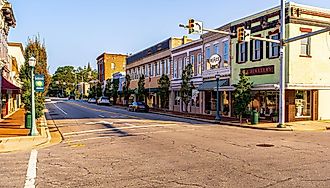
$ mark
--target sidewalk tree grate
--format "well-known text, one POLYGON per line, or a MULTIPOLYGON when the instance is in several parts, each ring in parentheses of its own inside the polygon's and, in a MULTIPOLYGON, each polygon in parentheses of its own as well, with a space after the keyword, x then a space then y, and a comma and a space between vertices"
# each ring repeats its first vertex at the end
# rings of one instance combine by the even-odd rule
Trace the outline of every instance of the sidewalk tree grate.
POLYGON ((255 146, 262 147, 274 147, 274 145, 272 144, 258 144, 255 146))

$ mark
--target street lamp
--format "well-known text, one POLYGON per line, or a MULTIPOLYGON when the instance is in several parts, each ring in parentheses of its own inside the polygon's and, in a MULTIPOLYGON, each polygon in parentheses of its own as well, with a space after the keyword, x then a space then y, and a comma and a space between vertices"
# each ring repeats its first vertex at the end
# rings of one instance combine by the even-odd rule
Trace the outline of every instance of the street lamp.
POLYGON ((36 128, 35 117, 35 99, 34 82, 34 68, 36 64, 36 60, 33 56, 29 58, 29 65, 31 68, 31 110, 32 116, 31 127, 29 135, 32 136, 37 136, 39 134, 36 128))
POLYGON ((215 119, 218 123, 221 119, 219 111, 219 83, 220 75, 218 74, 216 74, 217 89, 217 95, 216 110, 216 115, 215 119))

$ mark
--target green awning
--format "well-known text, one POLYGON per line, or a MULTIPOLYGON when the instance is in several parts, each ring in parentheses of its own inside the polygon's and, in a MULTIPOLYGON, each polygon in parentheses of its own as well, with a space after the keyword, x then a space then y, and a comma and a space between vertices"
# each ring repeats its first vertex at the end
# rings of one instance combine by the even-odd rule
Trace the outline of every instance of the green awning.
MULTIPOLYGON (((217 85, 217 81, 205 81, 207 82, 203 82, 198 88, 199 91, 212 91, 216 90, 217 85)), ((222 80, 219 80, 219 88, 223 86, 228 86, 228 80, 226 79, 222 80)))

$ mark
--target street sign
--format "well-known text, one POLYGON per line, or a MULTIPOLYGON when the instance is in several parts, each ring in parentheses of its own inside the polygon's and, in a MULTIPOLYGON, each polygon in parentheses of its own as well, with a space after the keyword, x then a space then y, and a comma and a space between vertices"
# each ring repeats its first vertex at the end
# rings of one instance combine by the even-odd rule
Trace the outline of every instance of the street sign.
POLYGON ((215 54, 211 56, 209 60, 209 62, 211 66, 215 66, 219 64, 221 61, 221 56, 217 54, 215 54))
POLYGON ((35 91, 38 92, 44 92, 44 87, 45 83, 44 76, 43 74, 38 74, 40 75, 35 75, 35 81, 34 79, 35 83, 35 91))

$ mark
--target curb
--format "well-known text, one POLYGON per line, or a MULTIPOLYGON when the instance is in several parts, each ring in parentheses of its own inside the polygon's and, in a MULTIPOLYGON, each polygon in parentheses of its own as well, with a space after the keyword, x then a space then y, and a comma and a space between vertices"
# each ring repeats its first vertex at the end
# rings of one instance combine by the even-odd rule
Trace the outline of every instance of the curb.
POLYGON ((242 125, 234 123, 221 121, 218 123, 214 120, 209 120, 197 118, 191 117, 185 117, 177 115, 170 114, 166 114, 162 113, 149 111, 151 113, 168 116, 174 117, 187 119, 200 121, 214 124, 218 124, 222 125, 233 126, 243 128, 257 129, 262 130, 280 131, 294 131, 291 127, 281 128, 276 128, 258 127, 250 125, 242 125))
POLYGON ((35 136, 24 136, 14 137, 4 138, 0 138, 0 153, 12 152, 17 151, 21 151, 29 149, 32 149, 39 146, 49 143, 51 139, 51 136, 49 130, 47 126, 47 122, 45 118, 44 114, 40 121, 40 125, 37 128, 40 134, 41 135, 35 136))

